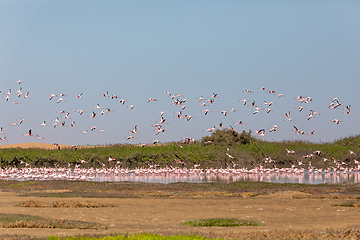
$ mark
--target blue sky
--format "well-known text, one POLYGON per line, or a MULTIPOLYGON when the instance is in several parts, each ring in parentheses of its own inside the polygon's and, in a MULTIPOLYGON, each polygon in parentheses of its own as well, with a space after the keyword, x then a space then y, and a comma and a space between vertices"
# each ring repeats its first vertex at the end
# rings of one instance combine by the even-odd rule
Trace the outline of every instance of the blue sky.
POLYGON ((198 139, 211 133, 202 131, 222 123, 226 127, 233 126, 236 131, 265 129, 264 140, 306 140, 316 142, 332 141, 340 138, 359 134, 359 120, 358 90, 360 86, 360 30, 359 2, 353 1, 105 1, 0 1, 0 26, 2 34, 0 41, 0 89, 2 93, 0 101, 0 125, 3 129, 0 137, 7 137, 0 144, 31 142, 41 142, 82 145, 122 143, 149 143, 156 139, 161 142, 178 141, 185 137, 198 139), (194 116, 190 121, 174 118, 181 108, 172 104, 173 100, 166 93, 182 94, 179 100, 186 98, 184 114, 194 116), (160 111, 164 111, 166 122, 162 128, 167 130, 157 135, 152 125, 160 120, 160 111), (219 94, 214 103, 203 107, 195 100, 201 96, 208 101, 213 93, 219 94), (260 109, 260 114, 253 114, 254 107, 242 105, 241 99, 253 100, 260 109), (52 127, 53 122, 57 117, 68 126, 75 120, 75 127, 52 127), (92 111, 99 112, 107 108, 114 110, 105 115, 89 118, 92 111), (342 105, 336 109, 328 109, 331 99, 337 97, 342 105), (315 100, 305 104, 295 100, 296 96, 311 97, 315 100), (49 95, 64 93, 63 102, 55 103, 59 97, 49 100, 49 95), (293 125, 307 133, 314 131, 312 136, 295 134, 293 125), (283 94, 281 98, 258 89, 262 87, 283 94), (23 93, 29 92, 29 98, 17 97, 15 93, 21 87, 23 93), (276 103, 270 107, 273 111, 266 114, 264 101, 276 103), (116 99, 100 97, 106 92, 120 97, 116 99), (307 121, 311 109, 321 114, 307 121), (30 130, 44 139, 24 136, 30 130), (229 113, 226 117, 219 112, 234 108, 238 111, 229 113), (289 111, 293 121, 285 121, 284 114, 289 111), (69 119, 65 119, 58 111, 70 112, 69 119), (127 133, 137 124, 138 134, 127 133), (346 105, 351 105, 351 114, 344 114, 346 105), (11 100, 5 100, 8 89, 12 90, 11 100), (276 132, 267 131, 275 124, 279 126, 276 132), (75 111, 80 109, 87 111, 81 117, 75 111), (90 131, 92 125, 105 132, 90 131), (156 102, 147 102, 147 98, 157 98, 156 102), (331 123, 333 119, 341 120, 340 124, 331 123), (302 112, 297 111, 298 106, 306 107, 302 112), (205 117, 204 108, 212 111, 205 117), (127 100, 124 105, 119 102, 119 98, 127 100), (241 120, 247 125, 233 124, 241 120), (48 124, 44 127, 38 126, 44 121, 48 124), (132 134, 136 139, 125 140, 132 134), (247 88, 255 93, 244 93, 247 88), (82 92, 83 98, 74 98, 82 92), (26 119, 20 125, 18 119, 26 119), (96 104, 104 109, 95 109, 96 104), (131 111, 129 105, 136 106, 131 111), (20 79, 22 84, 14 82, 20 79), (14 122, 19 126, 10 126, 14 122), (90 133, 82 134, 86 130, 90 133))

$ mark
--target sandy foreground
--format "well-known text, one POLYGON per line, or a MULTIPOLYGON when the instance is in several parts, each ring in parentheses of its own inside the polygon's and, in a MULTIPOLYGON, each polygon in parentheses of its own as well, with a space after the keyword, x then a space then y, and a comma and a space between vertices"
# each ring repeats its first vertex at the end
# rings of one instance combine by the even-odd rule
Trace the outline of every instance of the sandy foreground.
POLYGON ((60 236, 68 236, 88 234, 142 233, 141 232, 176 234, 193 233, 218 234, 222 235, 255 232, 263 232, 275 230, 325 230, 329 228, 335 229, 345 227, 349 225, 360 224, 360 208, 335 207, 330 205, 340 203, 345 200, 331 199, 320 199, 292 198, 306 193, 288 191, 274 194, 245 198, 209 197, 177 198, 91 198, 87 199, 81 198, 71 198, 71 200, 94 201, 111 205, 113 207, 91 208, 59 208, 47 207, 43 208, 27 207, 19 207, 15 205, 28 200, 47 202, 61 201, 65 198, 39 197, 23 197, 10 192, 0 192, 0 213, 27 214, 66 220, 78 220, 101 223, 107 226, 107 230, 77 230, 55 229, 20 229, 0 228, 0 235, 7 234, 30 235, 34 237, 44 237, 53 235, 60 236), (181 225, 183 221, 206 218, 221 218, 234 218, 252 220, 263 223, 265 226, 255 227, 197 227, 181 225))

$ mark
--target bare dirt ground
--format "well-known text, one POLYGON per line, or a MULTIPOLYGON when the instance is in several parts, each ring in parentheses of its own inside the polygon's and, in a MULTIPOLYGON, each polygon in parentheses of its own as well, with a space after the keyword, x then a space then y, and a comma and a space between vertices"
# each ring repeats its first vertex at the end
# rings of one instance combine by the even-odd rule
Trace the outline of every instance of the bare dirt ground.
POLYGON ((187 198, 155 198, 151 197, 141 198, 71 198, 71 200, 89 200, 111 205, 111 207, 93 208, 55 208, 51 207, 41 208, 15 206, 20 203, 29 200, 52 202, 65 199, 64 198, 20 196, 13 192, 0 192, 0 213, 25 214, 68 220, 79 220, 104 224, 108 228, 104 230, 77 230, 55 229, 14 229, 6 228, 0 229, 0 234, 13 235, 29 235, 33 237, 44 237, 53 235, 60 236, 70 236, 88 234, 142 233, 140 232, 171 234, 201 234, 209 236, 236 236, 254 232, 260 232, 265 233, 270 231, 299 230, 323 231, 329 228, 337 229, 356 224, 360 224, 360 208, 334 207, 333 204, 338 204, 345 201, 338 199, 310 199, 306 197, 306 193, 291 191, 283 191, 278 193, 253 197, 217 197, 200 195, 187 198), (265 224, 264 226, 256 227, 197 227, 181 225, 183 221, 204 218, 234 218, 252 220, 265 224))

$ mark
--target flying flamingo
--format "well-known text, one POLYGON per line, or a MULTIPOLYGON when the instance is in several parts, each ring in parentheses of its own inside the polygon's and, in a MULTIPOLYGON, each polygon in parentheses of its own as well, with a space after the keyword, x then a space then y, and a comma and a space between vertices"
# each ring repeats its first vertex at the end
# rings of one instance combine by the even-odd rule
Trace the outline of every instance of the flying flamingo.
POLYGON ((51 100, 57 95, 53 94, 48 95, 50 96, 49 99, 50 100, 51 100))
POLYGON ((137 129, 137 125, 135 125, 133 129, 130 131, 129 132, 129 133, 138 134, 137 129))
POLYGON ((244 102, 243 103, 243 105, 247 105, 246 104, 248 100, 244 99, 238 101, 244 102))
POLYGON ((332 122, 338 124, 341 122, 343 122, 337 119, 332 119, 334 120, 329 120, 332 122))
POLYGON ((77 96, 73 96, 77 98, 82 98, 83 93, 79 93, 77 96))
POLYGON ((276 125, 272 126, 269 130, 269 132, 277 131, 277 127, 279 126, 276 125))
POLYGON ((46 121, 42 121, 44 122, 41 124, 37 124, 42 127, 46 126, 46 121))
POLYGON ((29 129, 28 134, 21 134, 24 136, 35 136, 33 135, 32 135, 32 131, 33 130, 29 129))
POLYGON ((345 109, 347 111, 343 114, 350 114, 350 105, 347 105, 345 109))
POLYGON ((36 138, 37 136, 39 140, 44 139, 44 138, 40 136, 37 134, 36 133, 36 138))
POLYGON ((224 111, 218 111, 222 114, 224 114, 224 116, 227 116, 228 112, 229 111, 222 110, 224 111))
POLYGON ((86 114, 86 111, 82 110, 77 110, 74 112, 78 112, 80 114, 78 115, 82 115, 85 111, 86 114))
POLYGON ((160 123, 165 123, 166 119, 163 117, 162 116, 159 122, 160 123))
POLYGON ((159 101, 157 99, 153 98, 148 98, 147 100, 148 102, 155 101, 159 101))
POLYGON ((126 138, 126 140, 131 140, 129 139, 135 138, 136 140, 136 137, 130 136, 124 138, 126 138))
POLYGON ((162 132, 165 132, 166 130, 162 128, 158 128, 156 131, 156 135, 157 135, 162 132))
POLYGON ((249 90, 245 90, 242 92, 249 93, 255 93, 253 91, 249 90))
POLYGON ((206 115, 210 112, 213 112, 207 109, 204 110, 200 110, 204 112, 204 115, 206 115))

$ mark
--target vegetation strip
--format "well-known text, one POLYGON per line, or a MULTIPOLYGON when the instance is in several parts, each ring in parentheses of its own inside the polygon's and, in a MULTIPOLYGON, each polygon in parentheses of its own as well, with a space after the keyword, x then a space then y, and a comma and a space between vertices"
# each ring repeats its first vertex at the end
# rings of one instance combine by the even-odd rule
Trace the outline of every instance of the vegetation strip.
POLYGON ((335 159, 340 163, 344 162, 343 167, 355 166, 360 159, 360 135, 349 137, 335 141, 331 143, 313 143, 301 141, 290 141, 272 142, 264 141, 252 137, 250 132, 246 132, 238 133, 227 129, 223 129, 215 132, 194 143, 188 143, 174 142, 158 145, 148 145, 144 146, 125 144, 119 144, 103 146, 97 146, 90 148, 80 148, 75 151, 70 148, 66 148, 59 151, 36 148, 26 149, 15 148, 1 149, 0 154, 0 167, 7 167, 12 166, 23 167, 25 162, 33 167, 52 167, 55 165, 62 167, 68 167, 68 164, 72 164, 72 169, 76 165, 80 165, 85 168, 101 168, 99 162, 104 164, 108 167, 114 167, 117 162, 121 162, 121 167, 125 168, 146 167, 150 164, 157 164, 162 167, 166 166, 183 167, 182 163, 176 160, 179 158, 190 167, 196 164, 201 164, 201 168, 213 167, 217 168, 221 167, 226 168, 229 163, 231 166, 233 161, 239 168, 254 168, 253 164, 262 164, 266 167, 273 167, 275 164, 277 168, 290 167, 290 164, 298 164, 298 160, 307 165, 311 162, 316 168, 336 167, 331 158, 335 159), (294 154, 290 154, 284 149, 290 149, 294 151, 294 154), (276 162, 263 160, 269 157, 276 162), (350 155, 349 149, 358 155, 350 155), (225 153, 231 155, 235 159, 230 159, 225 153), (116 160, 109 162, 109 157, 116 160), (320 155, 312 153, 320 151, 320 155), (304 158, 304 156, 311 156, 311 158, 304 158), (322 158, 329 159, 326 161, 322 158))
POLYGON ((207 219, 195 220, 191 220, 184 222, 184 225, 200 226, 209 227, 226 227, 245 226, 263 226, 263 224, 254 221, 248 220, 243 220, 232 218, 209 218, 207 219))
POLYGON ((334 204, 331 206, 342 207, 360 207, 360 202, 358 201, 348 201, 346 202, 341 203, 339 204, 334 204))

